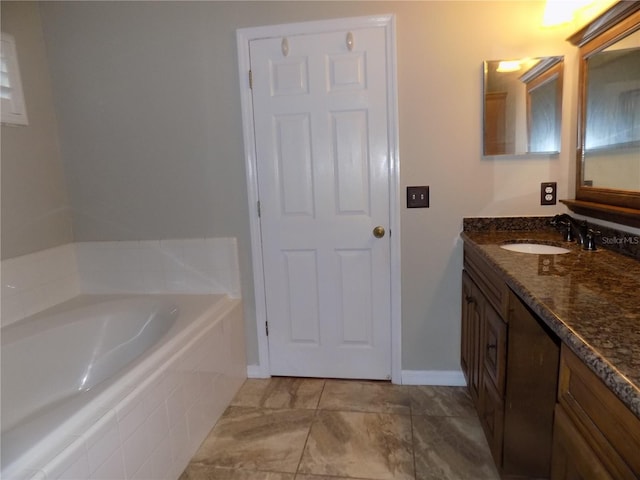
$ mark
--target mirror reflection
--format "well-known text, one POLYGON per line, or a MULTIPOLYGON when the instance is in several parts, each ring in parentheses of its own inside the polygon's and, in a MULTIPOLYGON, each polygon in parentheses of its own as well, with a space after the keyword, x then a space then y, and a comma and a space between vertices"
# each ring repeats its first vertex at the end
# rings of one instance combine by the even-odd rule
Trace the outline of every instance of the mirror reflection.
POLYGON ((493 60, 484 62, 484 155, 512 155, 532 153, 556 153, 560 151, 561 113, 562 94, 563 56, 553 56, 512 60, 493 60))
POLYGON ((583 185, 604 188, 627 190, 640 190, 640 30, 639 30, 605 49, 594 54, 587 59, 586 70, 586 88, 583 172, 583 185))

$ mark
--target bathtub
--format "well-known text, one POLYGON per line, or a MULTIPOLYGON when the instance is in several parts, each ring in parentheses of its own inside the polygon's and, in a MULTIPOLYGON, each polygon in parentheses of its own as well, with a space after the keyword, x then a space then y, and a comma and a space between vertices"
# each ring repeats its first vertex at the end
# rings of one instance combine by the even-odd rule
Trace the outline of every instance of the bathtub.
POLYGON ((83 295, 2 329, 2 478, 7 480, 36 479, 133 479, 176 480, 244 380, 246 373, 241 302, 224 295, 83 295))

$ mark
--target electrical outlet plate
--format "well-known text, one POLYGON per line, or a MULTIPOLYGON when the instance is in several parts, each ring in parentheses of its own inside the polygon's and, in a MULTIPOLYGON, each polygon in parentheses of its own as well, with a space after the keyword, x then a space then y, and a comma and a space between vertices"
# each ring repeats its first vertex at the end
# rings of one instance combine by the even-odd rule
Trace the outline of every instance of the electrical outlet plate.
POLYGON ((407 208, 429 208, 429 186, 407 186, 407 208))
POLYGON ((557 198, 557 182, 541 182, 541 196, 540 205, 555 205, 557 198))

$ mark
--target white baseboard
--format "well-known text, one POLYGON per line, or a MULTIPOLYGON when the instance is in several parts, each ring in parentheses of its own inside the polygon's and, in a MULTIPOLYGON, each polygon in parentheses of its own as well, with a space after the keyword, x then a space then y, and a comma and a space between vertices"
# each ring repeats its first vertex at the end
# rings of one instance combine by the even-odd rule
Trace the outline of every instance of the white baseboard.
MULTIPOLYGON (((466 382, 462 371, 430 371, 408 370, 403 370, 401 373, 401 384, 406 385, 423 385, 446 386, 466 386, 466 382)), ((253 364, 247 366, 247 378, 270 378, 269 374, 263 371, 260 365, 253 364)))
POLYGON ((247 365, 247 378, 270 378, 270 375, 268 373, 264 372, 260 365, 251 364, 253 365, 247 365))
POLYGON ((401 371, 402 385, 426 385, 449 386, 466 386, 466 382, 462 371, 430 371, 408 370, 401 371))

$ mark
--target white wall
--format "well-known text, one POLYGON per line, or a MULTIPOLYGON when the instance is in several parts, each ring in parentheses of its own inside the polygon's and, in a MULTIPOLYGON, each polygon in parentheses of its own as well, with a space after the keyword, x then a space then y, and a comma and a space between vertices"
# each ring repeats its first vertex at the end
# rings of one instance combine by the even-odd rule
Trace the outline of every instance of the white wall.
POLYGON ((1 128, 1 171, 2 259, 11 258, 58 246, 72 241, 71 217, 58 140, 57 124, 54 109, 46 54, 37 4, 32 2, 1 2, 1 31, 14 35, 29 124, 25 126, 8 126, 3 124, 1 128))
POLYGON ((540 25, 544 1, 483 2, 262 2, 44 2, 40 4, 60 128, 60 137, 71 200, 76 241, 132 240, 221 236, 237 237, 247 326, 248 362, 257 363, 257 352, 248 221, 235 38, 235 30, 242 27, 382 13, 396 13, 397 27, 401 186, 426 184, 431 186, 431 208, 402 210, 402 248, 403 370, 457 370, 459 366, 459 329, 461 250, 459 236, 464 216, 553 215, 564 208, 539 206, 539 182, 558 181, 559 198, 571 197, 574 176, 576 51, 565 39, 574 30, 568 26, 544 31, 540 25), (558 157, 521 157, 482 159, 482 64, 483 60, 566 54, 563 148, 558 157))

